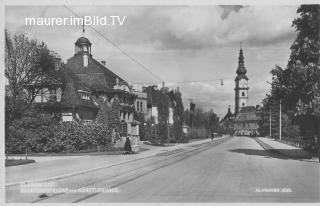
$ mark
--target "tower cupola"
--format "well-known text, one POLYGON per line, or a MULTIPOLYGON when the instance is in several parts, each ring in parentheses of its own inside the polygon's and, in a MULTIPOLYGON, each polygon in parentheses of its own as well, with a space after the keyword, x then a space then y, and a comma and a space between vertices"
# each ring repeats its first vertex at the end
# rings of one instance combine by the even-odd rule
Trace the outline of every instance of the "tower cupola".
POLYGON ((85 37, 80 37, 75 43, 75 55, 81 55, 86 54, 91 56, 91 42, 85 37))

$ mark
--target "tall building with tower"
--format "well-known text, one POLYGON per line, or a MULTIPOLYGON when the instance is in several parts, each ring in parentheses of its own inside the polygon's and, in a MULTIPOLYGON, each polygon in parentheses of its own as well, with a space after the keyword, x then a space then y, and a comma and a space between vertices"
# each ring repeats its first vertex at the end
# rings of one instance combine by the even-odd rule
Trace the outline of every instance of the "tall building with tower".
POLYGON ((237 75, 235 79, 235 114, 238 114, 240 110, 242 107, 246 107, 248 104, 248 90, 249 92, 248 81, 249 79, 246 74, 248 72, 247 71, 244 65, 244 60, 243 51, 241 47, 240 49, 238 61, 238 67, 236 71, 237 75))
POLYGON ((259 106, 249 106, 249 88, 248 83, 249 79, 247 75, 247 71, 244 64, 244 55, 242 47, 240 47, 239 55, 238 60, 238 66, 236 72, 237 75, 235 79, 235 106, 234 113, 232 113, 229 107, 228 112, 222 120, 221 125, 225 126, 226 133, 233 134, 240 136, 255 136, 259 134, 258 130, 259 126, 258 127, 259 115, 259 106))

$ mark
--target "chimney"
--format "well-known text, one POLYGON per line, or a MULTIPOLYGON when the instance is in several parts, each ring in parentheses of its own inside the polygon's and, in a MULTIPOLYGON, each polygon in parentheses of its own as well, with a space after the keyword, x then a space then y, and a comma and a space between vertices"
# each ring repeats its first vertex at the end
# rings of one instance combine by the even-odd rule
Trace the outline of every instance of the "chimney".
POLYGON ((83 56, 83 65, 84 67, 88 67, 88 56, 89 55, 85 54, 83 56))
POLYGON ((229 104, 228 107, 228 113, 231 113, 231 109, 229 104))
POLYGON ((101 61, 101 65, 102 63, 105 67, 106 65, 106 61, 102 60, 104 61, 101 61))

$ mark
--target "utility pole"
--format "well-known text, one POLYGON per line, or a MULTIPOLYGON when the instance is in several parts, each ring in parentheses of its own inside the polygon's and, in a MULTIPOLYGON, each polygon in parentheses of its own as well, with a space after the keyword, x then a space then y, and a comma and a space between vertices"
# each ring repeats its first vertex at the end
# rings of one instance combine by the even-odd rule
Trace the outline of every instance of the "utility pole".
POLYGON ((270 108, 269 115, 269 131, 270 137, 271 139, 272 131, 271 128, 272 130, 271 121, 272 121, 271 114, 271 110, 270 108))
POLYGON ((280 105, 279 118, 279 139, 281 142, 282 133, 281 135, 282 130, 281 132, 282 127, 281 129, 282 125, 281 118, 281 99, 280 101, 280 105))

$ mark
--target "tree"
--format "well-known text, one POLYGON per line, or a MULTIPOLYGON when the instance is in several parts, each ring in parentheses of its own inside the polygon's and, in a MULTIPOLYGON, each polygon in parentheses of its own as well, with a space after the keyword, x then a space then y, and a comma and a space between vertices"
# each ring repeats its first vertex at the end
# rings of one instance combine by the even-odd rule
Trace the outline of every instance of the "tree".
POLYGON ((283 112, 287 113, 289 117, 302 127, 302 132, 307 131, 312 134, 317 135, 319 143, 320 133, 319 104, 320 61, 320 29, 319 25, 320 17, 320 5, 302 5, 298 8, 297 12, 300 16, 293 21, 292 26, 296 29, 297 36, 291 47, 291 52, 287 67, 284 69, 278 66, 270 72, 273 76, 270 93, 267 95, 267 99, 264 104, 265 107, 274 100, 277 101, 282 100, 283 112))
MULTIPOLYGON (((304 85, 305 95, 296 102, 297 115, 305 115, 314 120, 314 127, 317 137, 318 145, 320 138, 320 91, 319 93, 320 87, 320 29, 319 25, 320 19, 320 5, 301 5, 296 12, 301 15, 293 21, 293 26, 296 30, 297 36, 291 47, 291 53, 288 65, 288 68, 292 70, 292 72, 301 75, 304 85)), ((320 150, 319 153, 319 162, 320 160, 320 150)))
POLYGON ((170 100, 167 94, 166 88, 162 88, 160 93, 159 94, 158 113, 158 133, 160 140, 161 144, 165 144, 164 143, 167 138, 168 123, 169 111, 169 104, 170 100))
MULTIPOLYGON (((213 110, 205 111, 201 108, 196 108, 193 117, 193 127, 191 133, 192 131, 193 138, 202 138, 206 137, 213 132, 220 132, 219 117, 215 114, 213 110)), ((190 113, 188 109, 184 111, 185 124, 186 122, 187 124, 190 113)))
POLYGON ((96 123, 101 125, 114 135, 112 137, 112 142, 115 143, 119 140, 120 140, 120 133, 119 135, 120 129, 120 121, 119 117, 120 109, 120 104, 119 100, 117 96, 116 96, 109 102, 105 99, 100 98, 94 100, 98 103, 99 107, 99 110, 96 117, 95 121, 96 123))
POLYGON ((40 81, 41 75, 44 71, 54 68, 54 60, 47 47, 44 43, 40 43, 34 39, 30 39, 23 34, 17 34, 11 35, 6 29, 5 34, 5 75, 9 84, 9 91, 10 95, 6 97, 6 119, 9 123, 15 119, 21 117, 21 114, 29 108, 33 102, 35 97, 40 91, 38 87, 35 87, 26 89, 27 86, 40 81))
MULTIPOLYGON (((173 130, 176 142, 178 140, 183 140, 180 138, 184 137, 182 129, 183 124, 184 120, 184 108, 182 100, 182 96, 181 93, 178 87, 178 89, 174 91, 174 101, 172 102, 173 106, 173 130)), ((185 141, 184 139, 183 141, 185 141)))

